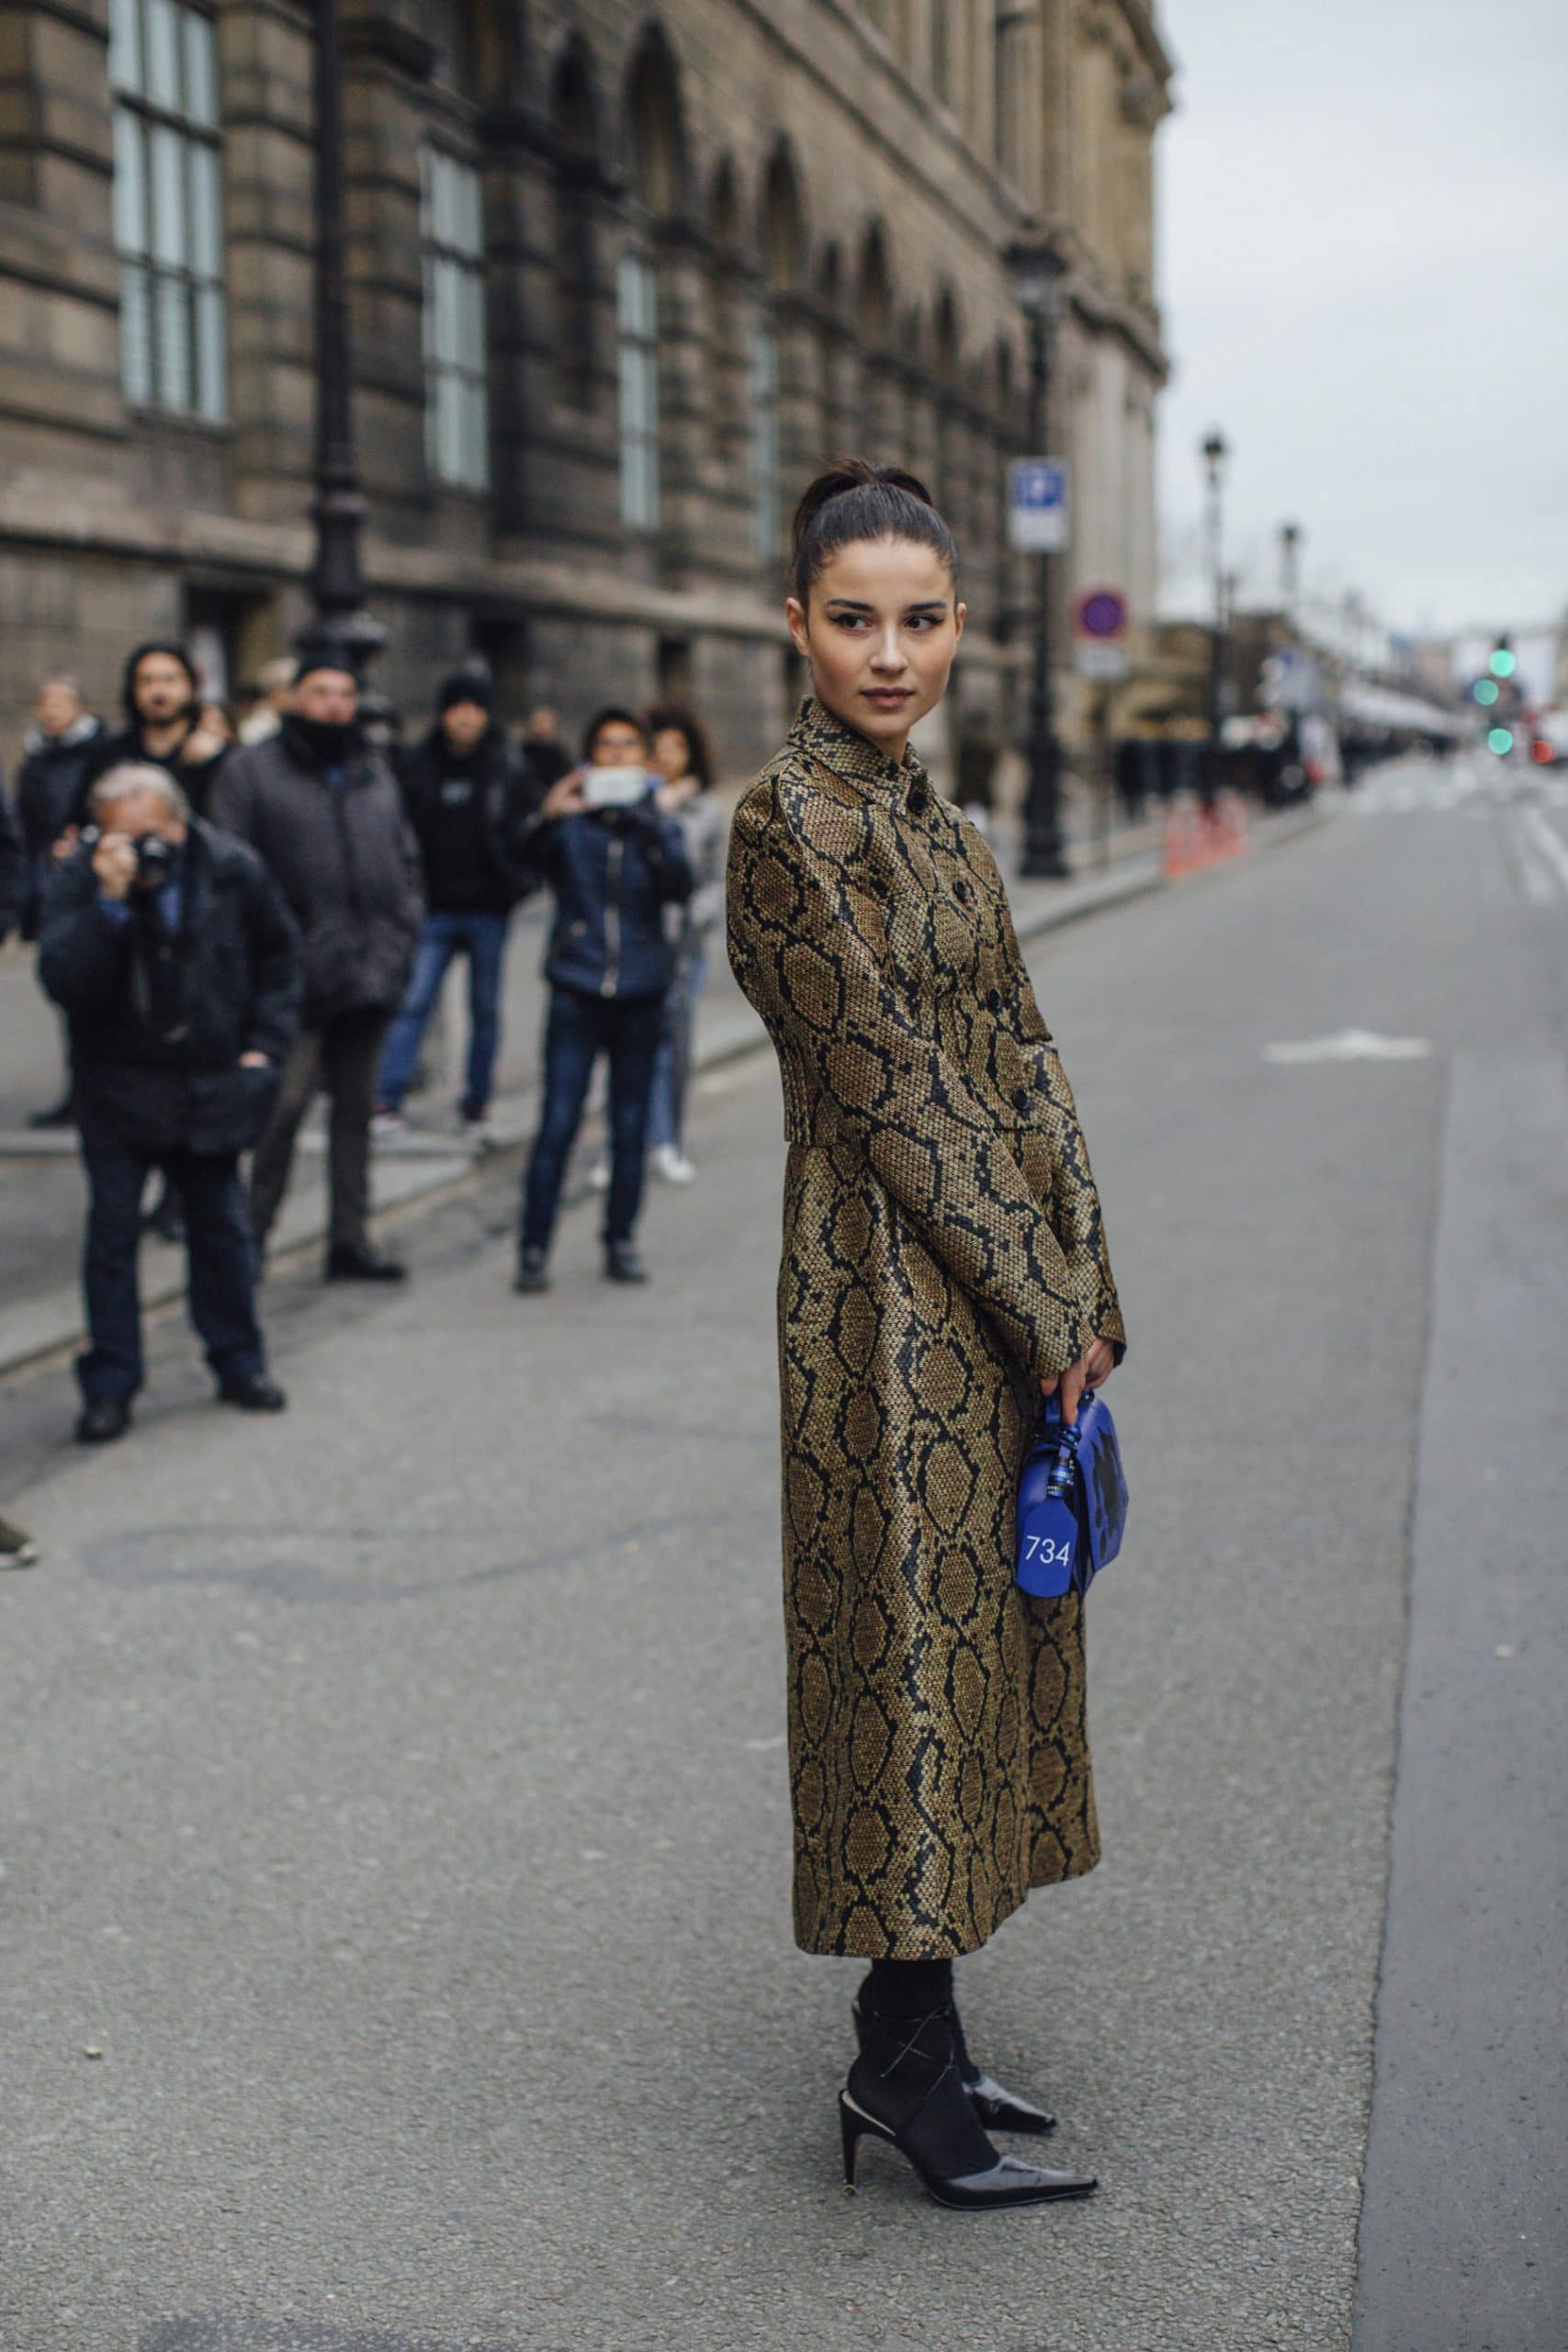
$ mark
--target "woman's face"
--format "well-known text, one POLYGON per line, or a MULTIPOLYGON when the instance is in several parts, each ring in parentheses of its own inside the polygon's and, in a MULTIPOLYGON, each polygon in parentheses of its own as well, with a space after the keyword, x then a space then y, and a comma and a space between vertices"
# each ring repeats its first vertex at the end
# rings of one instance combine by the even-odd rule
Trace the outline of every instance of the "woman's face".
POLYGON ((657 732, 653 740, 652 761, 654 768, 664 780, 670 783, 681 783, 692 770, 691 749, 683 730, 678 728, 664 728, 657 732))
POLYGON ((810 666, 815 694, 828 710, 894 757, 902 758, 910 730, 942 697, 966 616, 950 571, 936 551, 914 540, 884 539, 849 544, 833 554, 810 589, 807 608, 791 597, 785 608, 793 640, 810 666))

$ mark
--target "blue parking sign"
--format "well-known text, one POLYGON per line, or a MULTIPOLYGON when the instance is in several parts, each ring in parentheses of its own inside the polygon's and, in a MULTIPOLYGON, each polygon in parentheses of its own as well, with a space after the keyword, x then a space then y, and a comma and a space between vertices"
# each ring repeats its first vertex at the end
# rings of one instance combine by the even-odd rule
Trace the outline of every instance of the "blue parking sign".
POLYGON ((1046 458, 1016 459, 1009 463, 1007 473, 1010 545, 1023 552, 1051 552, 1063 550, 1069 544, 1069 480, 1066 461, 1046 458))

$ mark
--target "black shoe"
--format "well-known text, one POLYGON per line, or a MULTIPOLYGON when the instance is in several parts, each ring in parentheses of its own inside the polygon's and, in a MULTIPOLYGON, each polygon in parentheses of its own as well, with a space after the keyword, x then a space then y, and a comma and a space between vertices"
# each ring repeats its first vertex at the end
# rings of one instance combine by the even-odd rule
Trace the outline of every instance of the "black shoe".
POLYGON ((513 1283, 513 1289, 520 1294, 536 1294, 547 1291, 550 1285, 546 1251, 532 1248, 522 1250, 513 1283))
MULTIPOLYGON (((967 2051, 961 2019, 954 2005, 951 2011, 959 2075, 978 2119, 986 2130, 1020 2133, 1044 2133, 1055 2129, 1057 2118, 1010 2092, 974 2064, 967 2051)), ((863 2008, 869 2008, 869 1979, 862 1986, 852 2006, 858 2042, 864 2048, 863 2008)))
POLYGON ((643 1283, 651 1279, 647 1267, 633 1243, 627 1241, 606 1244, 604 1271, 605 1279, 621 1283, 643 1283))
POLYGON ((277 1413, 287 1408, 288 1397, 278 1385, 265 1374, 255 1374, 220 1384, 218 1394, 219 1401, 248 1412, 258 1413, 277 1413))
POLYGON ((77 1125, 73 1097, 67 1096, 56 1104, 29 1115, 26 1124, 29 1129, 37 1131, 68 1128, 77 1125))
POLYGON ((863 2048, 839 2100, 846 2189, 855 2190, 860 2140, 868 2133, 897 2147, 907 2157, 931 2199, 945 2206, 973 2210, 1016 2206, 1088 2196, 1099 2187, 1095 2177, 1043 2169, 998 2154, 985 2134, 958 2073, 953 2010, 945 2008, 914 2018, 885 2018, 863 2008, 863 2048))
POLYGON ((400 1283, 407 1279, 407 1269, 401 1262, 381 1254, 367 1242, 335 1244, 330 1249, 325 1268, 325 1280, 330 1281, 350 1281, 372 1283, 400 1283))
POLYGON ((35 1564, 39 1556, 37 1544, 25 1532, 14 1523, 0 1517, 0 1568, 22 1568, 35 1564))
POLYGON ((75 1427, 76 1441, 85 1444, 105 1443, 118 1439, 126 1430, 132 1417, 129 1399, 101 1398, 87 1401, 84 1406, 75 1427))

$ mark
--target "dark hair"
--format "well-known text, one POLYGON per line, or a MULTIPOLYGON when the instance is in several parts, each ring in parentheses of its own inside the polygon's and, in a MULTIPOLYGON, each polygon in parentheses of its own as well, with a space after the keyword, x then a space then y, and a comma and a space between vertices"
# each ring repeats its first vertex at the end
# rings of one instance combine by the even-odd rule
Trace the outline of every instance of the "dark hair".
POLYGON ((670 730, 681 732, 686 741, 691 773, 705 790, 714 784, 714 764, 710 744, 702 723, 692 710, 682 705, 672 703, 656 707, 648 713, 647 729, 649 745, 660 731, 670 730))
POLYGON ((138 645, 128 657, 122 676, 122 704, 127 719, 134 725, 139 716, 134 698, 137 671, 143 661, 155 655, 173 659, 185 669, 190 686, 190 698, 193 703, 199 693, 200 682, 195 663, 184 647, 174 641, 150 640, 138 645))
POLYGON ((584 730, 581 745, 581 755, 584 760, 591 760, 598 736, 606 726, 618 725, 633 727, 647 747, 648 734, 646 723, 638 713, 625 707, 608 706, 602 708, 592 718, 584 730))
POLYGON ((805 606, 812 585, 832 556, 845 546, 890 538, 909 540, 931 548, 944 562, 956 582, 958 565, 955 542, 922 481, 899 467, 874 467, 863 458, 842 458, 809 484, 797 505, 793 525, 792 585, 796 600, 805 606))

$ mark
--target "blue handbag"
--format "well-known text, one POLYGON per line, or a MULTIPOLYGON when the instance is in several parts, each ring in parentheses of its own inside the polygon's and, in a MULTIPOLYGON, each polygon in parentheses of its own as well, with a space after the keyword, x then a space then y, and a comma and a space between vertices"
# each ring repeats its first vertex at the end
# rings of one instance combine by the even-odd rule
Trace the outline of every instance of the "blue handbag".
POLYGON ((1117 1556, 1122 1541, 1129 1497, 1115 1428, 1108 1407, 1095 1391, 1085 1391, 1074 1424, 1065 1424, 1057 1397, 1045 1398, 1041 1430, 1025 1464, 1019 1488, 1017 1582, 1023 1590, 1037 1597, 1061 1597, 1072 1590, 1083 1595, 1097 1573, 1117 1556))

